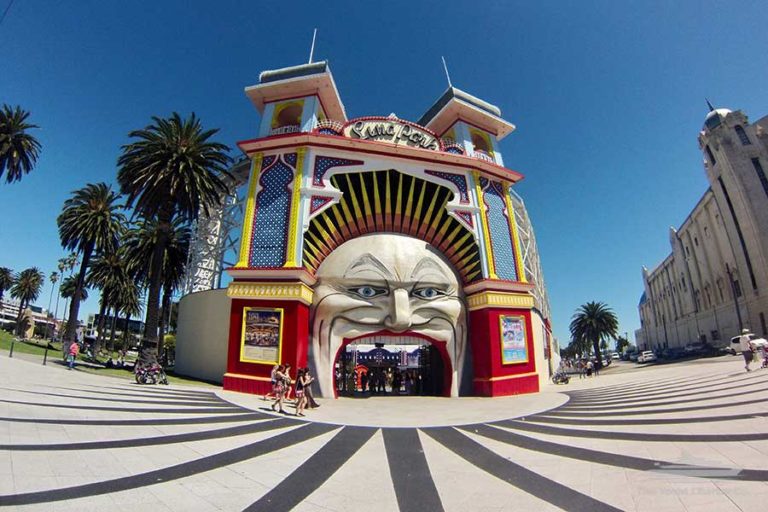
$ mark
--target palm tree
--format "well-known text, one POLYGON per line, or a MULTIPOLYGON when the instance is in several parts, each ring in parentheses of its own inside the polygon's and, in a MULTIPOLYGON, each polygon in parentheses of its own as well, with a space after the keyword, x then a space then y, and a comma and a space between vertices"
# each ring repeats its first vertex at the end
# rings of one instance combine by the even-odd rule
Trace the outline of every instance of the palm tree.
MULTIPOLYGON (((123 342, 127 341, 130 335, 130 331, 129 327, 131 318, 140 316, 142 311, 141 294, 141 287, 134 280, 129 279, 120 290, 118 297, 118 302, 117 311, 125 316, 124 324, 125 328, 123 332, 123 342)), ((111 349, 115 348, 113 343, 112 343, 111 349)))
POLYGON ((29 112, 23 110, 18 106, 13 108, 5 103, 0 111, 0 179, 5 172, 7 184, 21 180, 22 176, 32 170, 37 162, 41 146, 37 139, 26 131, 39 127, 28 122, 29 112))
POLYGON ((180 216, 188 222, 196 220, 201 210, 207 215, 210 208, 220 206, 229 191, 223 178, 228 177, 227 166, 230 161, 227 145, 208 140, 219 130, 204 130, 198 118, 193 114, 187 119, 182 119, 176 112, 168 119, 153 117, 153 124, 129 134, 135 141, 123 146, 121 155, 118 160, 119 169, 117 178, 122 191, 127 197, 127 205, 134 208, 134 215, 157 221, 157 237, 152 258, 149 262, 148 293, 144 340, 143 363, 157 359, 160 295, 163 284, 162 273, 162 261, 171 234, 173 217, 180 216))
MULTIPOLYGON (((53 293, 54 293, 56 286, 55 286, 59 279, 59 273, 55 271, 49 276, 49 280, 51 284, 51 290, 49 298, 48 311, 48 318, 50 319, 52 315, 50 309, 51 309, 53 293)), ((53 323, 55 326, 55 316, 53 319, 53 323)), ((48 331, 47 329, 46 338, 48 335, 48 331)), ((58 303, 58 296, 57 301, 58 303)))
MULTIPOLYGON (((74 299, 77 289, 77 277, 71 276, 63 279, 59 288, 59 292, 62 298, 69 299, 74 299)), ((86 288, 82 288, 79 295, 80 297, 80 302, 87 300, 89 295, 86 288)))
POLYGON ((618 320, 614 312, 605 304, 601 302, 588 302, 578 308, 572 319, 570 326, 570 331, 573 339, 585 343, 591 343, 597 358, 598 364, 602 366, 602 359, 600 349, 600 345, 601 341, 617 337, 618 320))
POLYGON ((13 285, 14 281, 13 274, 12 270, 6 267, 0 267, 0 304, 2 301, 5 291, 10 289, 13 285))
POLYGON ((104 254, 100 254, 95 257, 86 276, 86 285, 90 287, 97 287, 101 292, 97 344, 100 345, 104 338, 103 334, 104 330, 105 318, 111 309, 117 316, 117 307, 119 303, 119 294, 130 278, 127 272, 127 266, 124 251, 119 250, 104 254))
MULTIPOLYGON (((73 191, 73 196, 65 201, 63 209, 57 220, 62 247, 82 254, 82 260, 77 279, 76 290, 73 296, 77 296, 84 287, 87 268, 94 251, 108 252, 116 250, 119 235, 126 218, 121 212, 124 206, 118 203, 119 196, 105 183, 87 184, 84 188, 73 191)), ((63 340, 71 341, 75 338, 80 304, 80 300, 72 300, 70 304, 69 318, 63 340)))
POLYGON ((20 272, 14 281, 14 283, 10 290, 12 296, 20 301, 19 306, 19 311, 16 322, 17 332, 18 335, 23 334, 22 319, 25 311, 30 304, 38 298, 44 281, 44 274, 36 267, 31 267, 20 272))
MULTIPOLYGON (((180 217, 175 217, 172 222, 164 254, 161 273, 162 279, 162 292, 161 312, 159 323, 159 340, 163 339, 166 327, 165 323, 170 307, 171 298, 180 286, 185 272, 191 238, 191 227, 180 217)), ((130 274, 139 281, 148 284, 149 278, 149 270, 159 235, 158 223, 154 221, 142 221, 126 235, 124 246, 130 274)))

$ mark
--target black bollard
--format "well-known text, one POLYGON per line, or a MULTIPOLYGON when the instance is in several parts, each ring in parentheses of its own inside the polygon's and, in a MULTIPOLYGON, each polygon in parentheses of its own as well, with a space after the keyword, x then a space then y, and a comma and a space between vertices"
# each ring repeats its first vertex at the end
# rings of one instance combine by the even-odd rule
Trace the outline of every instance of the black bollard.
POLYGON ((50 343, 47 343, 45 349, 43 363, 41 364, 46 365, 47 365, 47 361, 48 351, 50 347, 50 343))
POLYGON ((13 356, 14 346, 15 342, 15 338, 12 338, 11 341, 11 345, 9 353, 9 358, 12 358, 13 356))

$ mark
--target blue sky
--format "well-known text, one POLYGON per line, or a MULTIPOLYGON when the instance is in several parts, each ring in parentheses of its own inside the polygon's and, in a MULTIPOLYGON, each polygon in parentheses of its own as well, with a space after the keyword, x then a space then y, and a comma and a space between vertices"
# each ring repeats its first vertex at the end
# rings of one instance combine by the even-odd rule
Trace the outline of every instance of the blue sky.
MULTIPOLYGON (((319 28, 315 58, 329 60, 349 117, 395 114, 415 121, 447 87, 439 56, 446 56, 454 85, 499 106, 518 130, 500 143, 506 164, 527 177, 516 189, 525 200, 535 228, 551 302, 555 333, 565 345, 570 317, 579 305, 590 300, 604 301, 618 313, 621 331, 632 332, 640 325, 636 306, 642 290, 641 265, 654 266, 669 253, 667 229, 681 223, 707 187, 696 138, 706 113, 705 96, 716 105, 743 110, 753 121, 768 113, 767 1, 589 2, 341 2, 65 1, 17 0, 0 27, 0 101, 30 109, 43 150, 38 167, 20 183, 0 186, 0 265, 18 270, 34 265, 49 273, 62 255, 55 220, 68 193, 92 181, 114 182, 117 155, 130 130, 145 126, 153 115, 196 112, 207 126, 221 128, 219 139, 230 145, 255 135, 259 117, 242 92, 245 86, 256 83, 259 71, 306 62, 313 27, 319 28)), ((98 310, 94 297, 85 303, 82 315, 98 310)), ((47 285, 37 303, 47 306, 50 289, 47 285)))

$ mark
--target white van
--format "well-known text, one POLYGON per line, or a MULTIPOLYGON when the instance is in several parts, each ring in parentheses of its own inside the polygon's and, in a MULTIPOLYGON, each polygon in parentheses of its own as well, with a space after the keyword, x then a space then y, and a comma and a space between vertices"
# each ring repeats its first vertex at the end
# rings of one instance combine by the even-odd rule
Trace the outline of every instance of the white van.
MULTIPOLYGON (((742 352, 740 344, 740 336, 736 336, 730 339, 730 345, 727 349, 731 354, 736 355, 742 352)), ((754 345, 756 349, 763 348, 765 351, 765 347, 768 346, 768 341, 763 338, 759 338, 754 334, 749 334, 750 341, 754 345)))

